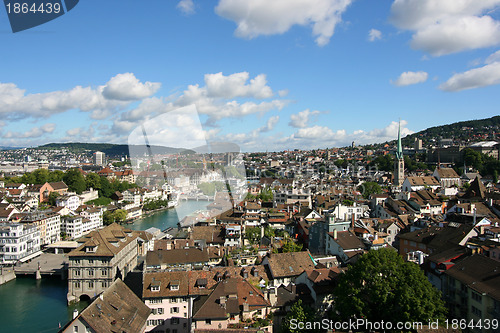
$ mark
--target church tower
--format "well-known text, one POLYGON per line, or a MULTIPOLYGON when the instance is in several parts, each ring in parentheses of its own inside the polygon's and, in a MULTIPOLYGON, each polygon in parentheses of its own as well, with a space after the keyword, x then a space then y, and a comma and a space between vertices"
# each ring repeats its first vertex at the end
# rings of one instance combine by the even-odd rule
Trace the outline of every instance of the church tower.
POLYGON ((404 161, 401 141, 400 122, 399 124, 398 131, 398 135, 397 150, 395 155, 394 170, 394 185, 398 187, 401 187, 404 181, 404 161))

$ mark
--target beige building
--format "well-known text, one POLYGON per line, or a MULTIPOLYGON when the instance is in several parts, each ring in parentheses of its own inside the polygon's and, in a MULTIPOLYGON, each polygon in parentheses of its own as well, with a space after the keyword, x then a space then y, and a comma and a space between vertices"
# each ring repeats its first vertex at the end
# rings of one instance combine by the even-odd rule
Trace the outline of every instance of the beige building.
POLYGON ((68 304, 86 298, 93 299, 108 287, 118 278, 124 279, 128 272, 129 272, 137 266, 138 245, 138 239, 139 233, 123 227, 114 223, 102 229, 94 231, 78 240, 80 246, 68 254, 69 259, 68 278, 68 292, 67 296, 68 304))

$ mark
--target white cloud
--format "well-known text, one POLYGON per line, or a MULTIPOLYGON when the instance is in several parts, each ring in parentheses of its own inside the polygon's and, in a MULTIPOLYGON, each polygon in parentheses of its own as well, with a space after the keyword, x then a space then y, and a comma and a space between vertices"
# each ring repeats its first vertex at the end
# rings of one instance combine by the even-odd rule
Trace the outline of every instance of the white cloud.
POLYGON ((261 74, 250 80, 250 84, 246 84, 249 78, 249 72, 244 72, 236 73, 226 76, 225 76, 221 72, 214 74, 206 74, 205 79, 206 89, 209 96, 223 98, 248 97, 259 99, 265 99, 273 96, 273 91, 267 84, 266 75, 261 74))
POLYGON ((103 119, 110 116, 114 112, 124 108, 132 102, 149 96, 157 91, 160 87, 159 83, 154 83, 148 82, 142 83, 138 81, 132 73, 127 73, 123 74, 119 74, 109 80, 106 85, 94 88, 78 86, 66 91, 54 91, 45 93, 27 94, 25 90, 18 88, 14 83, 0 83, 0 114, 7 119, 19 119, 28 117, 37 118, 42 118, 74 109, 91 113, 91 118, 96 119, 103 119))
POLYGON ((204 75, 205 86, 195 85, 190 85, 179 95, 163 98, 152 97, 143 100, 137 108, 124 113, 114 121, 113 131, 124 133, 129 131, 137 125, 137 121, 144 121, 155 115, 172 111, 185 106, 194 105, 200 114, 208 115, 207 125, 215 126, 216 122, 221 119, 230 117, 237 118, 253 114, 263 114, 273 110, 281 110, 289 101, 279 99, 259 101, 273 97, 273 90, 267 85, 266 76, 261 74, 252 79, 246 71, 225 76, 221 73, 204 75), (239 98, 254 99, 242 101, 238 100, 239 98))
POLYGON ((368 34, 368 40, 372 42, 378 40, 380 40, 382 37, 382 32, 379 30, 375 29, 371 29, 368 34))
POLYGON ((302 111, 297 114, 293 114, 290 116, 290 120, 289 125, 296 128, 303 128, 307 127, 310 121, 312 116, 317 116, 321 112, 316 110, 315 111, 311 111, 308 109, 302 111))
POLYGON ((485 0, 481 1, 473 0, 394 0, 391 9, 391 21, 397 28, 414 31, 411 43, 412 48, 422 50, 435 56, 439 56, 474 49, 488 47, 500 44, 500 23, 487 15, 490 10, 498 8, 500 0, 485 0))
POLYGON ((268 132, 273 130, 275 126, 279 121, 279 116, 273 116, 269 118, 265 126, 264 126, 257 130, 260 132, 268 132))
POLYGON ((194 6, 193 0, 182 0, 177 4, 177 8, 182 12, 187 15, 194 14, 195 11, 194 6))
POLYGON ((23 133, 9 131, 3 137, 3 138, 8 139, 23 138, 21 139, 28 138, 38 138, 43 136, 43 135, 52 133, 55 130, 56 126, 54 123, 48 123, 39 127, 35 127, 25 132, 21 132, 23 133))
POLYGON ((417 72, 408 71, 402 73, 397 80, 393 81, 390 82, 397 86, 406 86, 425 82, 426 81, 428 77, 428 73, 426 72, 421 71, 417 72))
POLYGON ((215 10, 217 14, 235 22, 237 26, 235 33, 238 37, 249 38, 254 38, 260 35, 265 35, 282 34, 289 30, 293 25, 312 26, 313 35, 316 37, 316 42, 319 46, 323 46, 327 44, 334 33, 335 28, 342 20, 341 16, 352 0, 255 0, 251 1, 245 0, 220 0, 215 10))
POLYGON ((500 50, 497 51, 486 58, 485 63, 486 64, 490 64, 496 62, 500 62, 500 50))
POLYGON ((444 83, 439 86, 439 89, 452 92, 483 87, 493 85, 500 84, 500 62, 493 62, 479 68, 472 69, 462 73, 458 73, 454 75, 444 83))
POLYGON ((133 73, 122 73, 124 74, 119 74, 109 80, 103 89, 102 93, 105 98, 123 101, 128 101, 139 100, 151 96, 158 91, 162 84, 158 83, 149 82, 142 83, 137 79, 133 73))

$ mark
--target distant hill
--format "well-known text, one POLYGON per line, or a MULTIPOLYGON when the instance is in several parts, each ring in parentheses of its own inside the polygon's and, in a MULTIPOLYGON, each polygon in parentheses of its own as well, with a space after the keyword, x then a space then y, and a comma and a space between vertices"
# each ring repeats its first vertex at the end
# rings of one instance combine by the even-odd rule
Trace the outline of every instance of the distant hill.
POLYGON ((402 139, 404 145, 409 146, 413 144, 416 137, 423 140, 424 144, 429 143, 432 141, 437 141, 441 138, 454 139, 454 141, 463 143, 486 140, 493 140, 493 133, 497 133, 500 132, 500 116, 495 116, 490 118, 475 120, 463 121, 445 125, 431 127, 416 133, 409 135, 402 139))
MULTIPOLYGON (((40 149, 56 149, 67 148, 74 152, 99 151, 103 152, 108 156, 114 157, 119 156, 130 155, 129 150, 129 145, 120 144, 98 143, 50 143, 37 147, 40 149)), ((191 150, 188 150, 180 148, 176 148, 160 146, 156 146, 152 145, 151 148, 158 154, 191 153, 191 150)), ((142 150, 144 146, 132 145, 132 147, 136 147, 142 150)))
MULTIPOLYGON (((467 145, 473 142, 484 141, 489 141, 493 140, 494 133, 500 133, 500 116, 495 116, 490 118, 475 120, 463 121, 450 124, 431 127, 413 134, 405 136, 402 140, 403 147, 413 147, 416 138, 422 139, 424 148, 425 146, 438 144, 441 138, 448 139, 453 139, 454 143, 457 144, 467 145)), ((365 145, 371 148, 380 148, 386 144, 395 145, 397 140, 392 140, 381 143, 365 145)), ((500 135, 496 138, 500 140, 500 135)))

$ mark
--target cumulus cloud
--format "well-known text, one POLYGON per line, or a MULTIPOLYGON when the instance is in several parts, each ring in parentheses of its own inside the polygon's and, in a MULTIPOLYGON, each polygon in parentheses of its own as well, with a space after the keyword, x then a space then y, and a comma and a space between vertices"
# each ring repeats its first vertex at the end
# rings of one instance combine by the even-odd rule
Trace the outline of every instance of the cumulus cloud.
POLYGON ((483 87, 493 85, 500 84, 500 62, 493 62, 481 67, 477 68, 461 73, 455 74, 444 83, 439 86, 439 89, 444 91, 455 92, 463 90, 483 87))
POLYGON ((497 51, 486 58, 485 63, 486 64, 490 64, 496 62, 500 62, 500 50, 497 51))
POLYGON ((18 87, 12 83, 0 83, 0 114, 7 119, 19 119, 27 117, 38 118, 50 117, 52 115, 75 109, 86 112, 91 112, 91 118, 98 119, 103 119, 110 116, 115 111, 124 108, 132 102, 147 97, 156 92, 159 88, 159 84, 148 82, 142 83, 138 81, 132 73, 127 73, 123 74, 119 74, 109 80, 107 84, 96 88, 77 86, 69 90, 34 94, 26 94, 25 90, 18 87))
POLYGON ((119 74, 109 80, 103 89, 102 93, 105 98, 114 100, 127 101, 139 100, 150 96, 157 92, 161 85, 160 83, 146 82, 142 83, 137 79, 133 73, 122 73, 124 74, 119 74))
POLYGON ((269 118, 265 126, 264 126, 259 129, 258 128, 258 132, 268 132, 273 130, 275 126, 279 121, 279 116, 273 116, 269 118))
POLYGON ((372 42, 377 41, 375 40, 380 40, 382 37, 382 32, 379 30, 375 29, 371 29, 368 34, 368 40, 372 42))
POLYGON ((14 132, 10 131, 6 133, 6 134, 2 137, 6 139, 10 139, 23 138, 21 139, 30 138, 37 138, 43 136, 43 135, 52 133, 55 130, 56 126, 54 123, 48 123, 38 127, 34 127, 31 129, 25 132, 14 132))
POLYGON ((127 111, 114 121, 112 131, 124 133, 130 131, 136 124, 140 120, 144 121, 156 115, 172 111, 185 106, 195 105, 198 113, 208 116, 207 125, 215 126, 218 120, 229 117, 238 118, 254 114, 264 114, 272 110, 280 110, 289 103, 281 99, 269 99, 274 96, 273 89, 267 85, 266 77, 263 73, 251 79, 248 72, 233 73, 226 76, 221 73, 204 75, 205 86, 190 85, 179 95, 172 96, 168 98, 161 98, 153 97, 145 99, 135 109, 127 111))
POLYGON ((402 73, 397 80, 393 81, 390 82, 397 86, 406 86, 425 82, 426 81, 428 77, 428 73, 423 71, 416 72, 408 71, 402 73))
POLYGON ((177 8, 182 12, 187 15, 193 14, 195 12, 193 0, 182 0, 177 4, 177 8))
POLYGON ((262 74, 256 76, 255 78, 251 79, 249 84, 246 83, 249 79, 249 72, 244 72, 236 73, 226 76, 225 76, 221 72, 214 74, 206 74, 205 79, 206 89, 209 96, 223 98, 248 97, 259 99, 265 99, 273 96, 273 91, 267 84, 266 75, 262 74))
POLYGON ((290 115, 290 120, 289 125, 296 128, 303 128, 307 127, 313 116, 317 116, 321 112, 316 110, 315 111, 311 111, 307 109, 295 114, 290 115))
POLYGON ((316 37, 316 42, 319 46, 323 46, 327 44, 334 33, 336 25, 342 21, 341 16, 352 1, 353 0, 275 0, 271 1, 263 0, 220 0, 215 10, 218 15, 233 21, 237 24, 237 28, 235 32, 236 36, 250 39, 262 35, 282 34, 289 30, 293 25, 312 26, 313 35, 316 37))
POLYGON ((487 15, 490 10, 498 8, 500 0, 485 0, 481 1, 473 0, 395 0, 391 7, 391 21, 397 28, 414 31, 411 43, 411 48, 422 50, 435 56, 439 56, 474 49, 488 47, 500 44, 500 22, 487 15))

